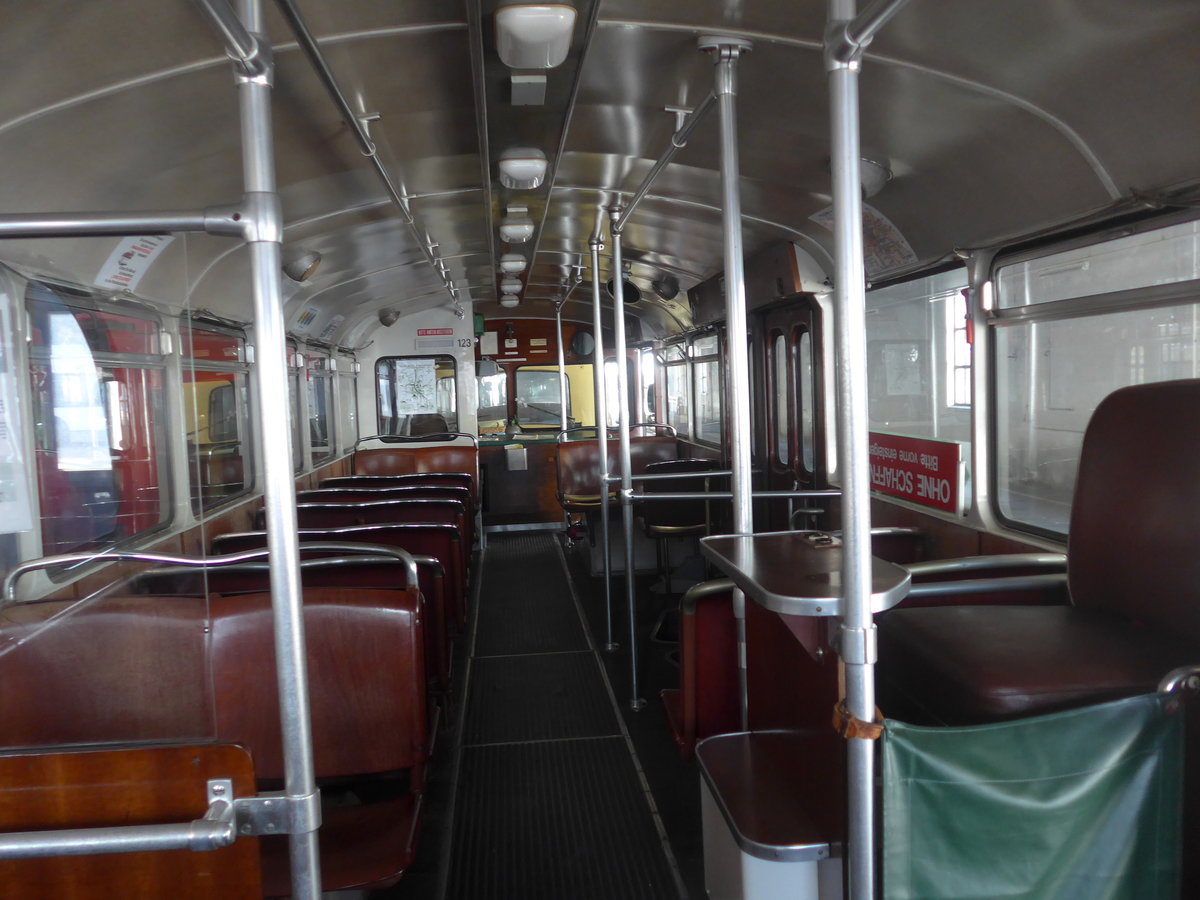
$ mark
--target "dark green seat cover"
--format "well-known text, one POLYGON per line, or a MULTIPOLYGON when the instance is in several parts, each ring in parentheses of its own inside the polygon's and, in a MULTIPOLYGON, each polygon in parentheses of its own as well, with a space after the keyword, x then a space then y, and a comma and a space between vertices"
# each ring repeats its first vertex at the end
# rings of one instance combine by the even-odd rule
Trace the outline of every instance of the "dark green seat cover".
POLYGON ((1179 900, 1183 706, 1161 694, 1151 694, 1038 717, 970 727, 918 727, 888 720, 883 740, 883 895, 886 900, 983 900, 989 898, 1052 900, 1179 900))

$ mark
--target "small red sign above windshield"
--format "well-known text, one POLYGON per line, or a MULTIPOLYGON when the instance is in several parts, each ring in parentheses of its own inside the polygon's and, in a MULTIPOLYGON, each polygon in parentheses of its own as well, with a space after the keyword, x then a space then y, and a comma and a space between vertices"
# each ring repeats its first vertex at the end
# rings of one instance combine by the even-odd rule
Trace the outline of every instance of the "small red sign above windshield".
POLYGON ((954 513, 960 513, 960 471, 961 447, 959 443, 870 432, 870 465, 873 490, 926 506, 954 513))

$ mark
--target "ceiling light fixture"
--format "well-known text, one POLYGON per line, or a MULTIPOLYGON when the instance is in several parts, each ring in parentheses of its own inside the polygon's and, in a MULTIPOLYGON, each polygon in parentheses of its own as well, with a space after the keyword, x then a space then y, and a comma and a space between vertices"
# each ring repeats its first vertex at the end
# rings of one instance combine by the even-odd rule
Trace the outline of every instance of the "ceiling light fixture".
POLYGON ((525 257, 520 254, 512 253, 504 254, 500 257, 499 268, 505 274, 517 274, 525 270, 527 266, 527 261, 525 257))
POLYGON ((497 53, 505 65, 513 69, 551 69, 563 63, 569 50, 577 14, 575 7, 563 4, 521 4, 500 8, 495 15, 497 53))
POLYGON ((508 243, 524 243, 532 237, 534 230, 534 222, 529 218, 527 206, 510 206, 507 210, 508 215, 502 220, 499 229, 501 239, 508 243))
POLYGON ((499 304, 503 307, 509 308, 517 306, 519 303, 519 297, 514 294, 502 294, 499 300, 499 304))
POLYGON ((281 266, 283 271, 292 281, 303 282, 307 280, 314 274, 322 259, 321 253, 314 251, 302 251, 300 254, 290 259, 281 266))
POLYGON ((860 182, 864 199, 874 196, 891 180, 893 173, 887 166, 870 159, 863 157, 860 161, 860 182))
POLYGON ((536 148, 524 147, 515 147, 503 152, 498 160, 499 180, 504 187, 517 190, 529 190, 538 188, 544 181, 548 166, 548 162, 544 153, 536 148))
POLYGON ((521 281, 515 278, 505 278, 500 283, 500 290, 504 293, 509 293, 516 294, 520 293, 523 288, 521 281))

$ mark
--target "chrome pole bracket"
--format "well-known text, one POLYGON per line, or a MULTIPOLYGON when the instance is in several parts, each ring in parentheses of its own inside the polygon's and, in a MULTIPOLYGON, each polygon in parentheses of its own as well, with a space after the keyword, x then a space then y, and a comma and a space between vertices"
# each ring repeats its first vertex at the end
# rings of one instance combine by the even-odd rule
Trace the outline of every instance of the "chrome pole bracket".
POLYGON ((266 792, 253 797, 239 798, 233 801, 235 823, 238 834, 242 836, 255 836, 309 833, 315 831, 321 824, 320 793, 316 792, 300 797, 290 797, 281 792, 266 792))

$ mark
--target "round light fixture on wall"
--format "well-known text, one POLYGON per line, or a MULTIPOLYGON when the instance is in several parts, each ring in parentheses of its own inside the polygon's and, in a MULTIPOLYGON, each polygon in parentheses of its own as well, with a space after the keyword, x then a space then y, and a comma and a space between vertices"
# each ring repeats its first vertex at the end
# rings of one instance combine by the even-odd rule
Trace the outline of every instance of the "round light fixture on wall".
POLYGON ((513 294, 518 294, 522 290, 523 286, 520 280, 515 278, 503 278, 500 283, 500 289, 502 293, 513 294))
POLYGON ((503 307, 509 308, 517 306, 520 302, 518 296, 514 294, 502 294, 499 300, 499 304, 503 307))
POLYGON ((307 280, 314 274, 322 259, 321 254, 315 251, 305 251, 290 259, 282 265, 283 272, 292 280, 298 282, 303 282, 307 280))

